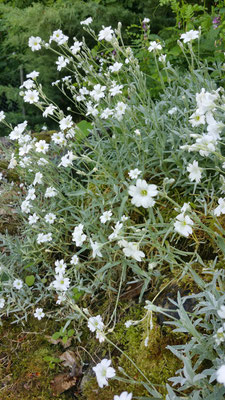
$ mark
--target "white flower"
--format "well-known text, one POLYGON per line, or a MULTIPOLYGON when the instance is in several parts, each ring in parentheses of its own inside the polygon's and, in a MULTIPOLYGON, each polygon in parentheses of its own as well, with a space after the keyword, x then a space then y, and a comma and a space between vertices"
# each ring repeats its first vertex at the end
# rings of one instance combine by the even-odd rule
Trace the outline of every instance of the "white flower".
POLYGON ((47 106, 46 108, 44 112, 43 111, 43 116, 46 117, 49 115, 53 115, 54 114, 54 110, 58 108, 52 104, 49 104, 48 108, 47 106))
POLYGON ((206 115, 206 120, 208 125, 207 128, 208 134, 214 137, 214 138, 219 140, 220 138, 220 134, 223 128, 224 128, 224 124, 220 121, 216 121, 213 116, 212 113, 208 112, 206 115))
POLYGON ((27 89, 32 89, 35 85, 33 80, 31 79, 27 79, 29 80, 24 81, 22 85, 19 87, 21 88, 25 87, 27 89))
POLYGON ((112 28, 110 27, 112 26, 107 27, 101 26, 104 28, 99 32, 98 36, 98 40, 105 40, 109 42, 112 41, 112 40, 114 36, 113 35, 114 32, 112 28))
POLYGON ((56 274, 61 275, 63 275, 65 272, 67 265, 64 261, 63 259, 59 260, 56 260, 55 263, 56 268, 55 269, 56 274))
POLYGON ((89 17, 85 20, 80 22, 81 25, 88 25, 92 23, 93 19, 90 17, 89 17))
POLYGON ((102 317, 99 315, 95 316, 97 317, 90 317, 88 320, 88 328, 89 328, 91 332, 96 332, 94 331, 98 330, 102 331, 104 328, 104 324, 102 320, 102 317))
POLYGON ((43 174, 41 172, 37 172, 35 175, 35 176, 34 180, 32 184, 35 185, 38 183, 38 184, 42 184, 42 182, 43 174))
POLYGON ((202 88, 200 93, 197 93, 196 96, 196 100, 198 108, 198 112, 202 114, 213 111, 215 108, 216 107, 215 100, 217 100, 218 96, 218 94, 214 94, 205 91, 205 88, 202 88))
POLYGON ((41 39, 42 38, 38 37, 31 36, 29 39, 28 44, 32 51, 37 51, 41 49, 41 39))
POLYGON ((69 63, 69 59, 63 56, 59 56, 57 61, 56 62, 58 72, 59 70, 60 72, 62 68, 67 67, 65 66, 69 63))
POLYGON ((5 303, 5 299, 4 298, 0 298, 0 309, 4 307, 5 303))
POLYGON ((25 92, 24 98, 23 98, 25 103, 26 102, 27 102, 31 104, 36 103, 39 101, 39 94, 37 90, 28 90, 25 92))
POLYGON ((125 391, 123 392, 118 396, 119 395, 115 395, 113 400, 131 400, 132 398, 132 393, 129 393, 125 391))
POLYGON ((110 95, 113 97, 118 94, 121 94, 122 92, 123 85, 113 85, 109 90, 110 95))
POLYGON ((34 200, 36 197, 35 192, 35 188, 31 187, 28 191, 28 193, 26 197, 26 200, 34 200))
POLYGON ((129 320, 124 323, 126 324, 124 324, 127 329, 131 326, 133 325, 133 321, 131 320, 129 320))
POLYGON ((90 93, 91 97, 93 97, 95 101, 99 101, 100 99, 105 97, 105 95, 104 91, 106 90, 106 86, 101 86, 100 84, 96 84, 93 89, 90 93))
POLYGON ((107 108, 101 113, 100 117, 104 119, 108 119, 110 115, 111 116, 113 114, 113 110, 112 110, 108 108, 107 108))
POLYGON ((96 333, 96 337, 99 341, 101 343, 105 341, 105 336, 104 332, 98 331, 96 333))
POLYGON ((131 203, 138 207, 142 206, 145 208, 152 207, 155 203, 154 199, 152 198, 158 194, 157 186, 152 184, 148 184, 145 180, 138 179, 136 183, 136 186, 134 185, 129 186, 128 192, 129 194, 132 198, 131 203))
POLYGON ((89 102, 86 104, 87 110, 86 116, 90 115, 94 116, 94 117, 98 115, 97 104, 93 106, 94 105, 90 102, 89 102))
POLYGON ((54 187, 48 187, 46 190, 44 197, 47 198, 55 197, 56 196, 58 192, 57 191, 54 187))
POLYGON ((41 233, 39 235, 38 233, 37 239, 37 243, 39 244, 52 241, 52 233, 45 234, 41 233))
POLYGON ((172 115, 178 111, 177 107, 176 106, 174 107, 167 112, 169 113, 167 114, 172 115))
POLYGON ((52 213, 47 213, 49 214, 46 214, 44 218, 47 223, 52 224, 53 224, 56 218, 56 215, 52 213))
POLYGON ((218 329, 215 335, 213 335, 213 339, 214 338, 217 345, 218 346, 223 342, 225 341, 225 333, 223 327, 222 327, 218 329))
POLYGON ((125 241, 127 240, 122 240, 123 251, 126 257, 131 257, 137 261, 142 261, 142 257, 143 259, 145 256, 144 252, 141 251, 140 252, 138 243, 130 242, 125 241))
POLYGON ((166 61, 166 55, 161 54, 158 58, 160 62, 165 63, 166 61))
POLYGON ((39 76, 39 72, 35 71, 33 71, 25 76, 28 78, 35 79, 39 76))
POLYGON ((187 211, 191 211, 191 207, 188 201, 188 203, 185 202, 182 207, 181 210, 182 213, 185 213, 187 211))
POLYGON ((41 320, 45 315, 45 313, 44 313, 42 308, 36 308, 35 312, 34 313, 34 317, 38 319, 39 320, 41 320))
POLYGON ((54 41, 60 45, 60 44, 64 44, 68 39, 68 37, 63 34, 62 30, 58 29, 59 30, 54 31, 50 38, 49 42, 52 43, 50 42, 54 41))
POLYGON ((46 152, 47 152, 49 148, 49 144, 44 140, 42 140, 38 141, 36 144, 35 142, 36 152, 46 154, 46 152))
POLYGON ((72 166, 73 164, 73 160, 77 157, 71 152, 73 151, 69 151, 68 153, 61 158, 61 161, 58 166, 62 166, 61 165, 64 167, 72 166))
POLYGON ((0 114, 0 122, 4 120, 5 119, 5 115, 3 111, 1 111, 0 114))
POLYGON ((118 236, 123 226, 123 224, 118 222, 117 222, 115 226, 116 227, 111 228, 113 229, 113 233, 108 236, 108 238, 110 241, 118 238, 118 236))
POLYGON ((78 225, 78 226, 74 228, 74 230, 72 234, 72 241, 75 241, 77 247, 83 246, 82 245, 84 241, 85 241, 87 236, 83 233, 83 227, 85 227, 81 224, 78 225))
POLYGON ((176 221, 177 220, 174 224, 175 231, 179 233, 181 235, 187 237, 191 234, 192 234, 192 227, 194 224, 194 223, 190 218, 190 217, 186 215, 186 216, 182 213, 176 217, 176 221))
POLYGON ((123 64, 121 63, 116 62, 111 66, 109 66, 109 70, 112 72, 117 72, 122 68, 123 64))
POLYGON ((190 116, 189 121, 192 126, 192 127, 196 127, 202 124, 205 124, 205 118, 204 114, 200 113, 198 109, 190 116))
POLYGON ((23 281, 20 279, 15 279, 13 283, 13 287, 19 290, 20 289, 21 289, 23 285, 23 281))
POLYGON ((185 42, 183 43, 186 43, 198 38, 199 38, 200 32, 198 31, 191 30, 187 32, 183 34, 182 34, 180 38, 185 42))
POLYGON ((17 161, 15 157, 14 158, 14 153, 12 153, 10 161, 8 167, 8 169, 12 169, 15 168, 16 164, 17 166, 17 161))
POLYGON ((53 134, 51 138, 54 143, 57 144, 62 145, 66 145, 67 143, 67 141, 66 141, 64 133, 60 132, 57 132, 53 134))
POLYGON ((71 114, 70 116, 69 114, 68 116, 64 118, 61 121, 60 119, 59 125, 61 130, 65 130, 72 127, 73 123, 71 114))
POLYGON ((150 19, 145 17, 142 22, 144 24, 151 22, 150 21, 150 19))
POLYGON ((223 384, 225 387, 225 364, 221 366, 216 372, 216 376, 217 382, 223 384))
POLYGON ((124 222, 130 218, 124 215, 122 215, 121 220, 123 222, 124 222))
POLYGON ((104 359, 94 367, 92 368, 96 375, 97 381, 100 388, 103 388, 104 385, 108 386, 108 382, 107 379, 111 378, 115 376, 115 369, 111 367, 110 368, 111 360, 105 359, 104 359))
POLYGON ((113 211, 105 211, 100 217, 100 219, 101 223, 105 224, 106 222, 111 220, 112 212, 113 211))
POLYGON ((28 219, 28 223, 31 225, 35 224, 39 219, 39 218, 36 214, 35 212, 34 214, 29 216, 28 219))
POLYGON ((141 171, 136 168, 134 169, 129 171, 128 174, 131 179, 137 179, 138 177, 142 171, 141 171))
POLYGON ((96 256, 101 257, 102 257, 102 254, 100 250, 102 246, 103 245, 97 242, 93 242, 91 238, 90 241, 93 253, 92 252, 92 257, 95 258, 96 256))
POLYGON ((218 201, 219 204, 214 211, 214 215, 219 216, 222 214, 225 214, 225 198, 219 198, 218 201))
POLYGON ((83 43, 78 41, 73 42, 75 43, 70 47, 70 49, 73 55, 76 55, 80 50, 83 43))
POLYGON ((25 129, 27 125, 27 121, 22 122, 24 123, 19 124, 16 126, 14 128, 9 135, 10 139, 12 140, 16 140, 21 138, 21 135, 25 129))
POLYGON ((79 259, 77 255, 73 255, 70 261, 71 264, 73 265, 77 265, 79 263, 79 259))
POLYGON ((21 204, 21 211, 24 213, 30 213, 30 208, 31 210, 32 206, 28 200, 24 200, 21 204))
POLYGON ((125 114, 125 110, 127 109, 127 105, 126 104, 122 102, 118 102, 115 108, 115 118, 119 120, 119 121, 122 120, 122 116, 125 114))
POLYGON ((198 161, 194 160, 192 164, 190 163, 188 164, 187 169, 187 170, 190 174, 189 175, 189 179, 192 181, 196 181, 194 182, 199 183, 201 179, 202 171, 202 167, 201 169, 198 165, 198 161))
POLYGON ((66 296, 64 294, 60 294, 59 293, 58 298, 56 302, 57 305, 59 305, 66 300, 66 296))
POLYGON ((55 280, 52 282, 52 286, 57 290, 64 291, 64 292, 68 290, 70 283, 70 282, 69 278, 66 278, 64 277, 60 274, 55 276, 55 280))
POLYGON ((149 52, 155 51, 158 50, 162 50, 162 46, 159 42, 153 41, 152 42, 151 40, 150 45, 148 48, 149 52))
POLYGON ((221 305, 220 309, 217 310, 217 312, 220 318, 225 319, 225 305, 221 305))

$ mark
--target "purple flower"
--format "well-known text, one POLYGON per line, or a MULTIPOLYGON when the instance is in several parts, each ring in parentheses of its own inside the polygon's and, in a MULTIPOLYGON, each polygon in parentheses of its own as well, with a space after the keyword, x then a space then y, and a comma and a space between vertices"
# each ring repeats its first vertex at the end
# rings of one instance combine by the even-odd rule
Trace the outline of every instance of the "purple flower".
POLYGON ((219 16, 215 16, 217 17, 214 17, 212 22, 213 24, 214 29, 215 29, 220 25, 221 21, 221 17, 219 16))

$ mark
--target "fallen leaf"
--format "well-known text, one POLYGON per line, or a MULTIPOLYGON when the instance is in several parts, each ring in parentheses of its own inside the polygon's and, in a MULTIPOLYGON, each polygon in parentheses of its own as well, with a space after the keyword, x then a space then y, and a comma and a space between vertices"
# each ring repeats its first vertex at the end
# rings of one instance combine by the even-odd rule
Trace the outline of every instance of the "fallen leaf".
POLYGON ((51 383, 52 391, 53 395, 56 396, 57 396, 74 386, 76 386, 75 385, 77 381, 77 377, 71 377, 70 374, 66 373, 62 373, 58 375, 57 375, 51 383))
POLYGON ((72 367, 76 361, 75 353, 72 351, 68 350, 66 351, 62 354, 59 357, 61 361, 62 359, 64 367, 69 366, 71 369, 72 367))

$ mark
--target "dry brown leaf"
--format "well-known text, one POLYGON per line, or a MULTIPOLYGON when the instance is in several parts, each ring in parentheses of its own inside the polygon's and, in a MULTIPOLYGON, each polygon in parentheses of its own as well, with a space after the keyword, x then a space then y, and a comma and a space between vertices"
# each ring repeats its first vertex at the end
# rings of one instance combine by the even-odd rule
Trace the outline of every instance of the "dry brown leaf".
POLYGON ((72 367, 76 361, 75 353, 72 351, 68 350, 66 351, 62 354, 59 357, 61 361, 62 359, 64 367, 69 366, 71 369, 72 367))
POLYGON ((54 396, 57 396, 74 386, 76 386, 75 385, 77 381, 77 377, 71 377, 70 374, 66 373, 62 373, 58 375, 57 375, 51 383, 52 392, 54 396))

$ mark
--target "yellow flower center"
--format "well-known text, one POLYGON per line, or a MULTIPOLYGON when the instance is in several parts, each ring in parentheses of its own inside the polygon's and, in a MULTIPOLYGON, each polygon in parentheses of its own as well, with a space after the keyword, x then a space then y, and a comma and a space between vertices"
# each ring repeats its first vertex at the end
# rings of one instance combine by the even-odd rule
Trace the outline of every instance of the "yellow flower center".
POLYGON ((147 190, 143 189, 142 191, 141 189, 141 195, 143 196, 147 196, 148 193, 147 190))

